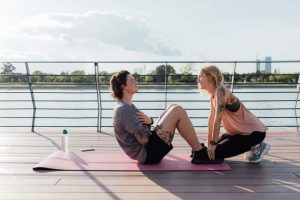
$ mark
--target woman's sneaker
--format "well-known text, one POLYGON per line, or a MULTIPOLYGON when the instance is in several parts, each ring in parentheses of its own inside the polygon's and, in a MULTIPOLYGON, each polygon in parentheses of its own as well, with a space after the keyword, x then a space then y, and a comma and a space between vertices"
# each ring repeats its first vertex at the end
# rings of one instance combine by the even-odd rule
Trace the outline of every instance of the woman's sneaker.
POLYGON ((192 162, 194 164, 218 164, 224 162, 224 159, 217 159, 219 158, 212 160, 210 160, 208 153, 207 148, 203 143, 202 145, 201 143, 202 149, 198 151, 192 151, 191 157, 192 157, 191 163, 192 162))
POLYGON ((249 160, 254 152, 256 148, 257 147, 261 144, 258 144, 258 145, 251 147, 252 148, 248 151, 244 153, 244 158, 249 161, 249 160))
POLYGON ((270 145, 266 143, 262 142, 260 144, 254 147, 248 152, 246 154, 246 159, 250 162, 255 163, 262 162, 260 161, 264 158, 262 157, 267 154, 270 148, 270 145))

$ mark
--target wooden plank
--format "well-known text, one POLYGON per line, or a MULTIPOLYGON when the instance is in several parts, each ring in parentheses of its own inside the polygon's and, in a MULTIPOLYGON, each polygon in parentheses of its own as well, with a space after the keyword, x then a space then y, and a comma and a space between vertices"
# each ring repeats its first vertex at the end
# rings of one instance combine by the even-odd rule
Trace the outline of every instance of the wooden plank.
MULTIPOLYGON (((192 199, 205 199, 209 200, 216 199, 253 199, 300 199, 300 138, 298 133, 291 131, 272 131, 268 132, 266 140, 271 146, 270 152, 260 164, 247 163, 242 155, 227 159, 233 170, 223 172, 192 171, 143 172, 137 171, 130 172, 122 171, 46 171, 38 172, 31 170, 34 165, 58 149, 61 141, 60 132, 54 131, 41 131, 37 134, 19 131, 0 133, 0 200, 19 199, 41 200, 52 199, 56 200, 79 199, 192 199)), ((100 152, 121 152, 120 148, 117 144, 113 133, 102 134, 92 131, 70 131, 70 148, 75 150, 92 145, 100 152)), ((190 149, 183 139, 176 135, 174 141, 174 152, 183 152, 189 155, 190 149)), ((197 135, 203 142, 206 138, 205 131, 197 135)))
POLYGON ((181 178, 183 177, 169 179, 158 177, 153 177, 149 178, 146 176, 135 176, 131 175, 123 176, 117 176, 117 174, 111 174, 109 175, 90 176, 78 175, 67 176, 62 175, 50 176, 17 176, 11 177, 13 176, 0 176, 1 180, 6 180, 1 182, 0 183, 1 187, 7 186, 12 187, 26 186, 30 187, 55 185, 58 186, 72 186, 76 187, 85 186, 94 186, 96 182, 97 185, 116 186, 148 186, 152 185, 171 186, 225 186, 231 185, 248 186, 281 185, 292 185, 299 186, 300 182, 299 178, 292 178, 294 179, 286 178, 276 179, 272 178, 264 179, 243 179, 217 178, 213 179, 209 178, 193 179, 189 177, 181 178))
POLYGON ((102 200, 141 200, 139 199, 148 200, 158 199, 171 200, 177 200, 182 199, 197 200, 201 199, 212 200, 220 199, 225 200, 240 200, 242 196, 243 200, 256 199, 269 199, 276 200, 289 199, 298 200, 300 199, 299 194, 294 192, 288 193, 250 193, 233 193, 228 192, 222 193, 179 193, 175 191, 166 191, 163 193, 156 193, 158 192, 151 193, 147 193, 142 191, 138 191, 135 193, 116 193, 118 194, 108 192, 104 193, 78 193, 74 192, 68 193, 62 192, 64 193, 2 193, 0 197, 1 200, 12 200, 10 199, 19 200, 38 200, 45 199, 62 200, 60 199, 69 200, 83 200, 81 199, 97 200, 101 199, 102 200))
POLYGON ((300 189, 300 184, 283 184, 281 183, 269 185, 233 185, 229 184, 221 185, 182 185, 178 186, 170 185, 160 185, 156 184, 148 185, 100 185, 96 184, 89 186, 74 186, 42 185, 8 185, 0 185, 0 191, 3 191, 13 193, 46 193, 50 192, 61 193, 105 193, 109 191, 111 193, 134 193, 138 192, 149 193, 163 193, 167 191, 175 191, 178 193, 226 193, 224 192, 233 193, 250 193, 248 192, 255 193, 299 193, 300 189))

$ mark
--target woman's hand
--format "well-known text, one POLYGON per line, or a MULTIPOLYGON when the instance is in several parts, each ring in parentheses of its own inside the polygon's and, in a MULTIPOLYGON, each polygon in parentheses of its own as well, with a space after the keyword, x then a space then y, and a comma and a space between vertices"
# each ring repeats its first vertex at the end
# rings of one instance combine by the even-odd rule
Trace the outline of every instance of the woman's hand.
POLYGON ((137 113, 137 114, 139 121, 143 123, 144 124, 150 125, 154 123, 153 122, 152 118, 148 116, 142 112, 141 111, 137 113))
POLYGON ((214 160, 215 158, 215 153, 216 145, 208 143, 208 154, 211 160, 214 160))

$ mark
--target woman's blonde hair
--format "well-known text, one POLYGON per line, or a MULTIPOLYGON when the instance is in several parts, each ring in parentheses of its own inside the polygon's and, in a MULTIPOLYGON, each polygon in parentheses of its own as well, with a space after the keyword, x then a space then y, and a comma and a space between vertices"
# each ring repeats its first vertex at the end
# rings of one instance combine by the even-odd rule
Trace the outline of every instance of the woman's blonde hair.
POLYGON ((224 77, 223 77, 222 73, 219 69, 219 68, 214 65, 210 65, 206 66, 205 65, 202 69, 201 67, 201 72, 207 75, 212 77, 212 81, 215 86, 221 86, 219 85, 223 84, 224 77))

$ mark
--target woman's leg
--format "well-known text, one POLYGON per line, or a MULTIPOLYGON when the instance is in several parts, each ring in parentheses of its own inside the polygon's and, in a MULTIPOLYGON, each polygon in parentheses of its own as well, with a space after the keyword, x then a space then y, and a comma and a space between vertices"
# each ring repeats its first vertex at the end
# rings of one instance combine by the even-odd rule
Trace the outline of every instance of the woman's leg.
POLYGON ((252 134, 248 135, 240 135, 240 134, 224 138, 223 140, 218 143, 215 150, 215 154, 216 158, 226 158, 235 156, 243 153, 250 150, 252 146, 254 146, 260 143, 265 137, 265 133, 257 132, 253 132, 252 134))
POLYGON ((228 138, 232 137, 232 136, 226 133, 225 133, 221 135, 216 143, 218 143, 218 144, 223 142, 225 140, 226 142, 228 138))
POLYGON ((192 123, 186 112, 181 106, 174 104, 168 107, 165 112, 161 115, 156 124, 155 130, 159 137, 168 144, 170 145, 173 139, 175 133, 176 127, 180 134, 187 142, 192 148, 195 152, 201 149, 201 146, 192 123))

